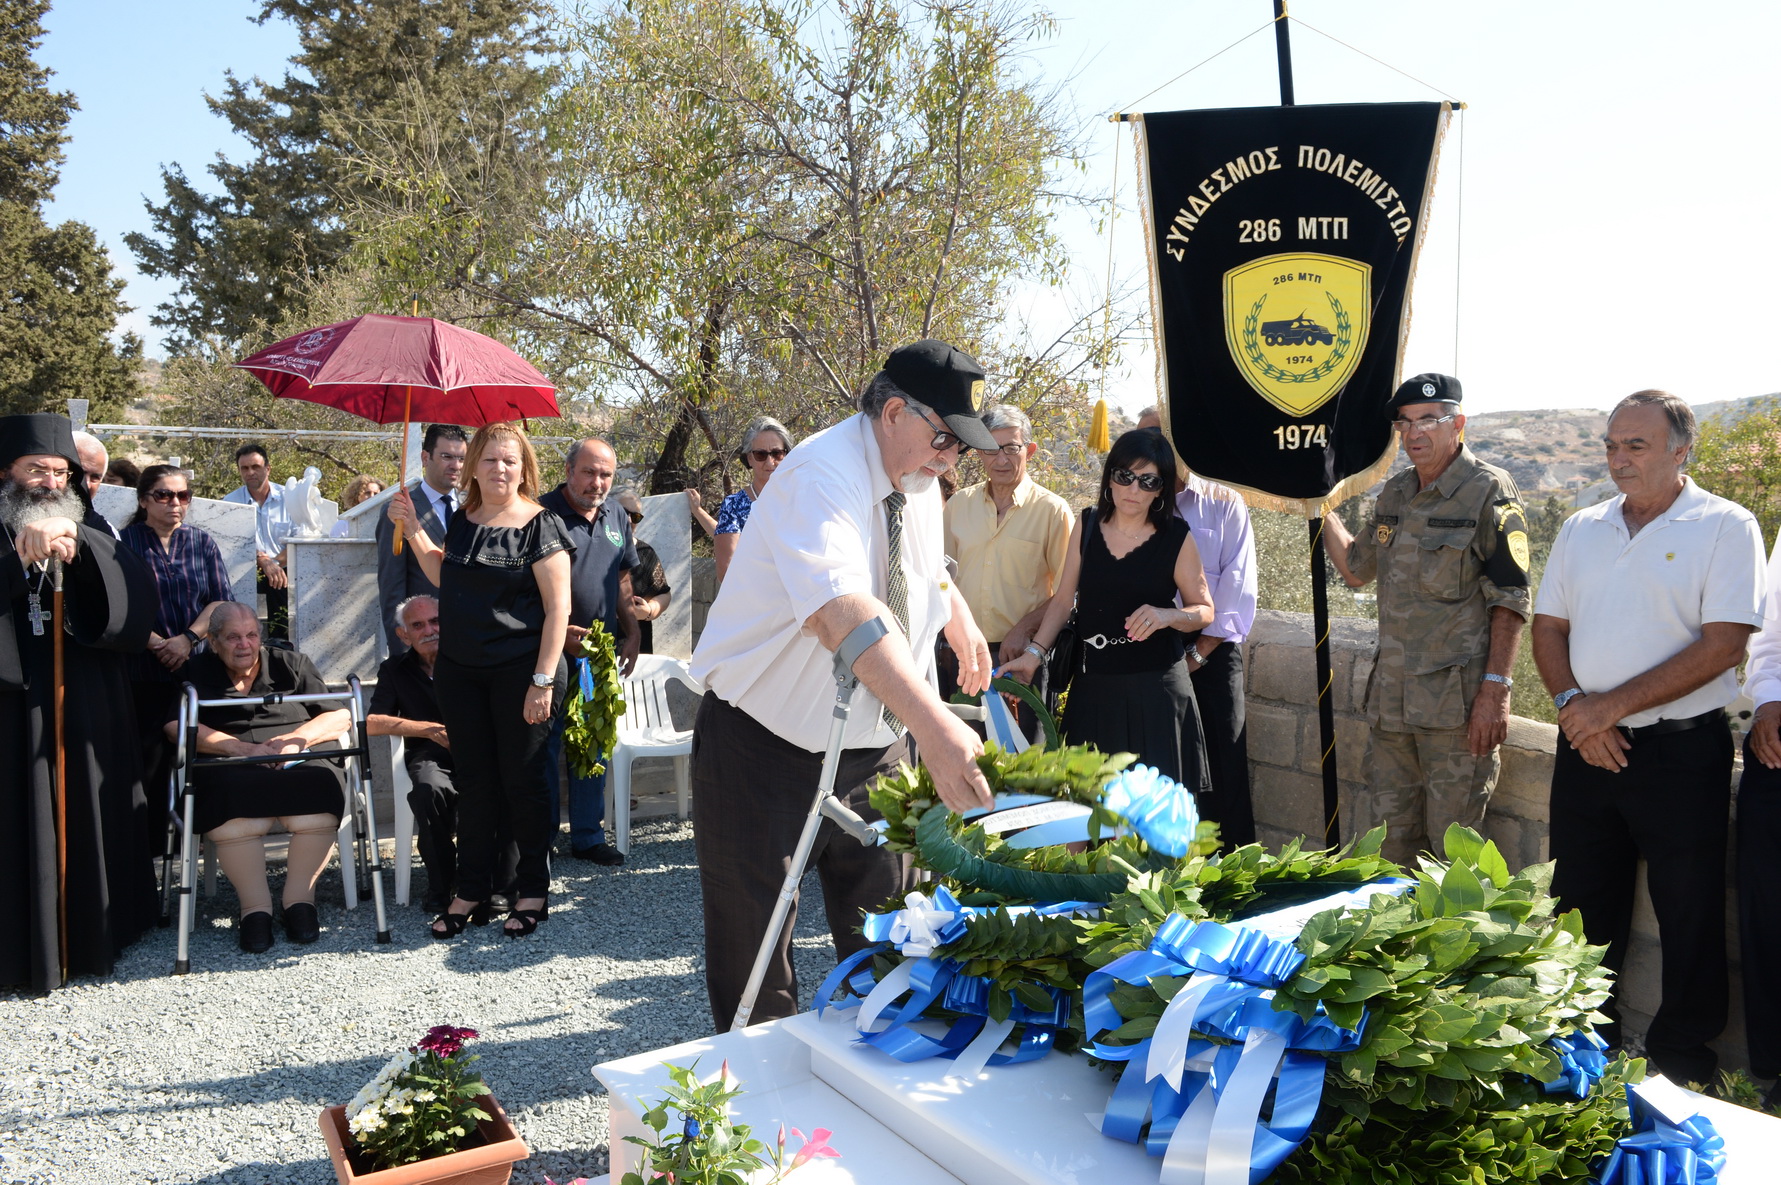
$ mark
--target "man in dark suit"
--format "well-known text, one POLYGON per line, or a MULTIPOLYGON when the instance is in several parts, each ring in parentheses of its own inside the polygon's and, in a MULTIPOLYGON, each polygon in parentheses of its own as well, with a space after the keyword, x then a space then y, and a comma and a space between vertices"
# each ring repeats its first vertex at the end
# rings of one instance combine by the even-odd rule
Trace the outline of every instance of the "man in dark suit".
MULTIPOLYGON (((421 454, 423 477, 407 487, 427 536, 443 544, 450 521, 462 503, 458 485, 469 443, 462 428, 448 424, 431 424, 426 431, 421 454)), ((380 615, 389 655, 393 658, 402 656, 409 648, 397 634, 397 608, 408 598, 423 594, 436 597, 439 589, 423 573, 411 547, 404 546, 401 555, 393 554, 393 525, 386 516, 379 516, 376 529, 380 615)))

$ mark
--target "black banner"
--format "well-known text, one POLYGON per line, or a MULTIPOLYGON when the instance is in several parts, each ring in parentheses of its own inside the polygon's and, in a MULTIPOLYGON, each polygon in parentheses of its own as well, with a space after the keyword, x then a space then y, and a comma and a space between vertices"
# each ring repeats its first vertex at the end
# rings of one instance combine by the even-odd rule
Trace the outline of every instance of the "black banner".
POLYGON ((1244 489, 1256 501, 1309 515, 1377 481, 1390 463, 1394 442, 1383 408, 1398 382, 1409 295, 1440 143, 1451 111, 1447 103, 1416 103, 1249 108, 1148 114, 1138 119, 1144 207, 1150 239, 1152 289, 1165 422, 1180 455, 1193 472, 1244 489))

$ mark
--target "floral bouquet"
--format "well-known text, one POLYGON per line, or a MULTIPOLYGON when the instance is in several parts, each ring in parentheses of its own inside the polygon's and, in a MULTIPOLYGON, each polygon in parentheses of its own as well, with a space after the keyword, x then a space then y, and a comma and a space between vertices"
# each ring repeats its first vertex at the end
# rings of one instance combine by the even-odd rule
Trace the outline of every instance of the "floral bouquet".
POLYGON ((477 1122, 491 1117, 474 1101, 489 1090, 471 1067, 479 1056, 461 1054, 465 1042, 479 1036, 473 1029, 441 1025, 431 1028, 415 1046, 394 1056, 346 1107, 348 1130, 357 1149, 380 1170, 407 1164, 457 1151, 477 1130, 477 1122))
POLYGON ((679 1185, 749 1185, 763 1169, 772 1171, 768 1182, 779 1182, 793 1170, 818 1157, 839 1157, 839 1153, 827 1144, 831 1131, 817 1127, 808 1139, 796 1127, 790 1130, 802 1147, 786 1159, 786 1129, 781 1125, 775 1146, 771 1148, 752 1136, 749 1125, 734 1123, 728 1113, 730 1102, 742 1093, 739 1083, 730 1073, 726 1060, 714 1082, 699 1083, 695 1066, 667 1065, 670 1081, 666 1096, 642 1116, 643 1121, 656 1135, 654 1140, 630 1135, 624 1139, 645 1149, 642 1170, 625 1173, 620 1185, 642 1185, 659 1179, 679 1185), (670 1108, 680 1115, 678 1131, 669 1117, 670 1108))

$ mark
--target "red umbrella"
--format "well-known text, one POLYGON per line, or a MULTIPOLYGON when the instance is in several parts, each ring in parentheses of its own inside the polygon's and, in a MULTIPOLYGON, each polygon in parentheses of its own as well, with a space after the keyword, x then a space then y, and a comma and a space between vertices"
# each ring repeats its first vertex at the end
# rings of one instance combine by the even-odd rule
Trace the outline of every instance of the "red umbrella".
MULTIPOLYGON (((538 370, 497 340, 435 319, 371 314, 310 330, 277 343, 235 364, 259 378, 277 397, 303 399, 343 410, 377 423, 412 422, 417 415, 425 420, 475 426, 518 418, 560 416, 554 387, 538 370)), ((401 481, 406 482, 407 431, 405 427, 401 481)), ((394 546, 401 551, 399 523, 394 546)))

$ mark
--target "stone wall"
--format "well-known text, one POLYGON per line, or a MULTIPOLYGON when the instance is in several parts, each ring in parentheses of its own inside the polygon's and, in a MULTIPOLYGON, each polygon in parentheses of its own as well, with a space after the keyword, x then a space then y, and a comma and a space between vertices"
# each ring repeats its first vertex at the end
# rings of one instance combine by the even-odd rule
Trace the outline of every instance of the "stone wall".
MULTIPOLYGON (((1322 786, 1312 625, 1309 615, 1262 610, 1245 645, 1248 668, 1248 740, 1258 838, 1270 848, 1295 835, 1322 835, 1322 786)), ((1513 868, 1549 859, 1547 796, 1558 733, 1556 726, 1514 717, 1502 750, 1502 768, 1484 828, 1513 868)), ((1338 618, 1331 623, 1332 685, 1343 836, 1353 836, 1352 807, 1363 787, 1368 726, 1362 713, 1376 635, 1372 621, 1338 618)), ((1660 999, 1659 944, 1641 867, 1633 942, 1622 983, 1622 1011, 1630 1031, 1643 1032, 1660 999)), ((1728 947, 1734 964, 1731 1021, 1716 1046, 1725 1067, 1747 1067, 1737 955, 1735 899, 1728 884, 1728 947)))

